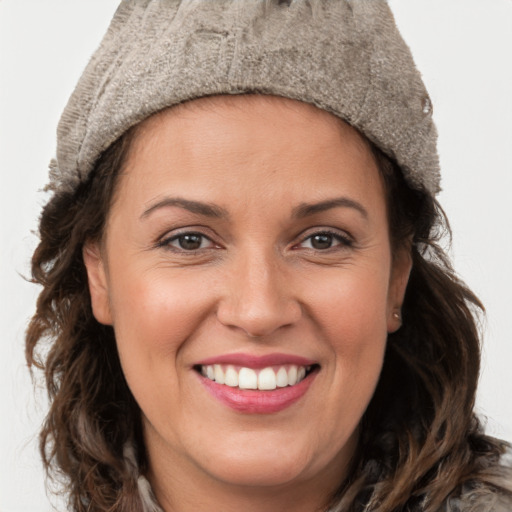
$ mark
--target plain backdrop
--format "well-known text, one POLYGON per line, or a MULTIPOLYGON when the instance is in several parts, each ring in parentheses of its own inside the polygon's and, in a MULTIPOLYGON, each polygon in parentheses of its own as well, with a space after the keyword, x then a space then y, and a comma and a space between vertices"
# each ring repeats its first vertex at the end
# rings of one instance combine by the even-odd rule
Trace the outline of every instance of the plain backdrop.
MULTIPOLYGON (((479 412, 488 418, 487 430, 493 435, 512 440, 512 193, 512 67, 510 58, 512 47, 512 0, 390 0, 398 24, 416 59, 434 103, 434 116, 438 126, 443 185, 440 200, 450 220, 454 235, 451 253, 459 273, 486 305, 483 367, 477 406, 479 412)), ((39 384, 32 383, 24 362, 23 336, 27 321, 33 311, 38 289, 22 279, 29 273, 29 259, 37 240, 34 234, 40 209, 46 198, 41 190, 47 179, 47 165, 55 150, 55 129, 62 109, 89 57, 98 44, 117 5, 117 0, 0 0, 0 403, 0 512, 45 512, 53 510, 45 492, 44 478, 37 451, 37 434, 47 405, 39 384)))

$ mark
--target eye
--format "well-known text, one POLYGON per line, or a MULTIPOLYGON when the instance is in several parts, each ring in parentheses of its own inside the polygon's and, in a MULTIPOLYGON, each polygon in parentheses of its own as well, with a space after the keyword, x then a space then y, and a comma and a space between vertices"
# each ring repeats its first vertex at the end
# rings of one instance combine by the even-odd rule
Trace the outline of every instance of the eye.
POLYGON ((183 233, 167 238, 160 243, 161 246, 184 251, 194 251, 207 248, 214 246, 213 242, 203 234, 194 232, 186 232, 188 233, 183 233))
POLYGON ((338 246, 352 246, 352 241, 348 237, 340 234, 327 231, 315 233, 309 236, 302 241, 299 246, 304 248, 323 251, 334 248, 338 246))

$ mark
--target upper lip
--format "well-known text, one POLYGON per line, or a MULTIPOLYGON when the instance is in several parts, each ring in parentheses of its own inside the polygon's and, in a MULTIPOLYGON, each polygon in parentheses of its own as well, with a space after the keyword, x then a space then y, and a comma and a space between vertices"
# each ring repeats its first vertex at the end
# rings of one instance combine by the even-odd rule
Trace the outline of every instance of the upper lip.
POLYGON ((256 355, 240 353, 231 353, 222 355, 214 356, 197 362, 194 366, 204 366, 218 364, 228 364, 255 369, 259 369, 272 366, 284 365, 288 364, 300 366, 310 366, 318 363, 316 361, 300 356, 282 353, 274 353, 263 355, 256 355))

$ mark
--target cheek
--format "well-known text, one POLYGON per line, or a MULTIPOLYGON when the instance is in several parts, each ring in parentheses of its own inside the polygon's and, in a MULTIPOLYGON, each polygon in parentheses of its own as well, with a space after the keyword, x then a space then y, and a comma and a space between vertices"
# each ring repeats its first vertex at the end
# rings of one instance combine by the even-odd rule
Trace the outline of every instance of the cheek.
POLYGON ((384 272, 347 272, 342 278, 333 279, 323 287, 318 287, 318 292, 310 298, 314 309, 310 312, 316 321, 329 352, 325 365, 329 387, 332 391, 326 398, 325 406, 334 412, 329 418, 333 425, 345 425, 344 432, 350 432, 356 428, 374 392, 382 367, 387 337, 387 325, 386 321, 387 305, 388 275, 384 272))
POLYGON ((364 350, 382 337, 386 337, 387 329, 388 291, 389 275, 385 265, 371 267, 356 267, 341 269, 330 274, 317 281, 316 286, 311 288, 308 301, 311 305, 313 318, 315 318, 335 351, 357 353, 364 350))
POLYGON ((151 392, 156 397, 160 388, 168 393, 169 385, 178 380, 182 350, 186 343, 197 331, 209 309, 211 300, 206 293, 197 293, 201 288, 200 279, 193 279, 186 272, 176 273, 163 268, 161 271, 141 272, 130 272, 132 279, 123 279, 123 275, 113 273, 112 278, 111 298, 113 321, 119 353, 123 370, 133 393, 137 396, 137 390, 152 387, 151 392))
POLYGON ((126 281, 121 275, 112 277, 112 282, 116 283, 111 289, 112 313, 115 327, 119 334, 125 334, 120 339, 135 337, 136 332, 139 338, 149 338, 147 342, 153 348, 159 348, 175 351, 179 348, 180 341, 188 336, 193 326, 197 324, 209 300, 206 293, 197 293, 201 288, 201 279, 186 272, 177 273, 164 270, 138 273, 132 273, 135 277, 126 281))

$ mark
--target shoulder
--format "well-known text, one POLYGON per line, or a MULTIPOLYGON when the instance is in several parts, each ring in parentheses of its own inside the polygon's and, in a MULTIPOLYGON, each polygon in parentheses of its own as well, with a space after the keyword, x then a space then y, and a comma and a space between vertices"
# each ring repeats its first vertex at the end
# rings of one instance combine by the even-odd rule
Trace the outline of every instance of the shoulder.
POLYGON ((481 486, 470 488, 464 487, 462 491, 458 496, 449 497, 439 512, 512 512, 512 494, 502 490, 488 486, 481 486))
POLYGON ((463 484, 457 493, 452 494, 438 512, 512 512, 512 446, 506 445, 504 452, 497 463, 491 465, 483 470, 479 479, 473 479, 463 484))

